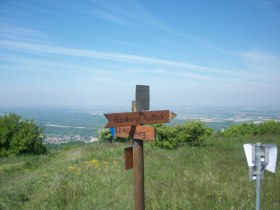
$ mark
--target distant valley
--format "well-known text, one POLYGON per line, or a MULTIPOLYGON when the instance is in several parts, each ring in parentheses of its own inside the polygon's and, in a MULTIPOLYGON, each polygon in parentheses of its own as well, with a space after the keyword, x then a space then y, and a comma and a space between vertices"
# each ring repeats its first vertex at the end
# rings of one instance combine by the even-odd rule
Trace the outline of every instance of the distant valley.
MULTIPOLYGON (((82 141, 89 142, 96 141, 98 134, 98 130, 102 128, 106 123, 106 119, 103 115, 103 113, 121 112, 125 112, 129 111, 129 107, 115 107, 83 108, 85 109, 77 108, 73 109, 67 108, 2 108, 0 110, 1 115, 12 112, 16 113, 26 119, 32 119, 39 125, 44 128, 47 137, 45 141, 47 143, 65 143, 71 141, 82 141)), ((198 120, 204 121, 209 127, 217 131, 224 129, 233 124, 248 123, 260 123, 267 120, 275 120, 280 121, 280 109, 278 108, 227 107, 195 107, 180 106, 169 109, 177 114, 177 117, 170 122, 170 125, 181 124, 187 121, 198 120)), ((153 110, 168 109, 165 107, 155 107, 153 110)))

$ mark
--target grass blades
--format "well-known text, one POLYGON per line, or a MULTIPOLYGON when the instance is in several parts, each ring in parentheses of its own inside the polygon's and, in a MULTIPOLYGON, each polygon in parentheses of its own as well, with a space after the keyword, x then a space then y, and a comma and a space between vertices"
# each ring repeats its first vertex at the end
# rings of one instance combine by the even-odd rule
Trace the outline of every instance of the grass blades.
MULTIPOLYGON (((0 209, 82 209, 121 209, 134 209, 133 184, 133 170, 124 171, 123 154, 124 147, 131 146, 131 143, 121 144, 91 144, 76 146, 64 147, 58 150, 52 150, 48 155, 38 156, 28 156, 4 158, 0 159, 0 209)), ((276 136, 264 136, 262 137, 220 138, 208 138, 205 144, 199 147, 182 147, 175 150, 165 150, 152 147, 150 143, 145 143, 145 201, 146 209, 231 209, 245 209, 255 209, 255 182, 248 182, 248 168, 242 145, 246 143, 280 143, 280 138, 276 136)), ((280 209, 280 188, 279 159, 278 157, 277 174, 265 172, 265 178, 262 184, 262 209, 280 209)))

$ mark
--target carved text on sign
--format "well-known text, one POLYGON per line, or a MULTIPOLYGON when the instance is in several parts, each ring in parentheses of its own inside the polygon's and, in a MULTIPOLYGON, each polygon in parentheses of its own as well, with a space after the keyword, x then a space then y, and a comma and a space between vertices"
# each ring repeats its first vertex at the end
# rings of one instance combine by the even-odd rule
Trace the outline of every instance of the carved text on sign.
POLYGON ((143 124, 150 124, 165 123, 169 122, 169 110, 163 110, 159 111, 151 111, 143 112, 141 120, 142 125, 143 124))
POLYGON ((127 126, 125 127, 119 127, 115 128, 115 136, 118 137, 127 138, 131 138, 141 140, 149 140, 147 141, 155 140, 156 133, 156 129, 154 127, 148 126, 127 126))

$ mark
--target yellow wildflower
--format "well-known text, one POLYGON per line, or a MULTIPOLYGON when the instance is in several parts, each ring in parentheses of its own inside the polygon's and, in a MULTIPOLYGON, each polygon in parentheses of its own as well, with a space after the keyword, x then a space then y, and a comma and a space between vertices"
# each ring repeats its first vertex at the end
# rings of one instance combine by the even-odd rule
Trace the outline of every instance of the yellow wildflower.
POLYGON ((69 166, 68 169, 69 172, 80 172, 80 169, 77 167, 73 166, 69 166))
POLYGON ((100 165, 99 161, 95 159, 94 159, 90 161, 89 161, 91 165, 96 166, 94 167, 99 167, 100 165))

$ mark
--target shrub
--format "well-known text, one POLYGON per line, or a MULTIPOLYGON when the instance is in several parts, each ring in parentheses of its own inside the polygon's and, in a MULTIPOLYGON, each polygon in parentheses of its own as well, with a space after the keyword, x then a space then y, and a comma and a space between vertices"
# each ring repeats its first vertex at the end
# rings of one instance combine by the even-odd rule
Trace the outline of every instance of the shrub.
POLYGON ((157 124, 159 125, 155 125, 156 129, 156 141, 154 142, 154 146, 167 149, 173 149, 178 147, 179 146, 178 142, 179 143, 176 139, 176 131, 175 127, 167 126, 164 124, 157 124))
POLYGON ((113 137, 109 129, 105 128, 107 129, 100 129, 98 132, 98 137, 99 141, 111 142, 113 141, 113 137))
POLYGON ((235 137, 247 135, 259 135, 272 134, 279 135, 280 133, 280 122, 278 122, 270 120, 271 121, 266 121, 262 123, 258 124, 248 123, 250 124, 246 123, 238 125, 233 125, 227 128, 223 135, 227 137, 235 137))
POLYGON ((204 123, 200 121, 192 121, 192 122, 177 126, 178 133, 178 137, 177 137, 181 145, 182 144, 187 144, 197 146, 201 145, 205 141, 206 137, 212 135, 213 131, 213 130, 207 127, 206 127, 205 123, 204 123))
POLYGON ((108 142, 112 143, 113 142, 126 142, 130 140, 131 139, 116 137, 114 137, 110 131, 110 129, 106 128, 102 129, 101 128, 98 132, 98 137, 99 141, 108 142))
POLYGON ((280 122, 275 121, 271 120, 267 121, 266 121, 258 125, 256 125, 257 129, 257 133, 256 135, 273 134, 279 135, 280 133, 280 122))
POLYGON ((37 126, 34 121, 30 120, 22 120, 21 117, 13 113, 7 114, 9 115, 0 116, 0 155, 3 156, 13 155, 26 154, 43 154, 47 152, 46 147, 42 143, 44 138, 43 129, 37 126))
POLYGON ((213 131, 212 130, 212 129, 206 127, 204 122, 199 121, 191 121, 193 122, 189 122, 182 125, 178 125, 174 127, 163 125, 158 125, 156 126, 157 130, 157 137, 155 142, 155 146, 162 148, 171 149, 173 149, 183 145, 190 145, 197 146, 202 145, 205 140, 206 137, 211 135, 213 131))
POLYGON ((227 128, 223 134, 224 136, 229 137, 235 137, 249 135, 257 132, 255 131, 254 130, 254 125, 252 124, 242 124, 238 125, 233 125, 227 128))

